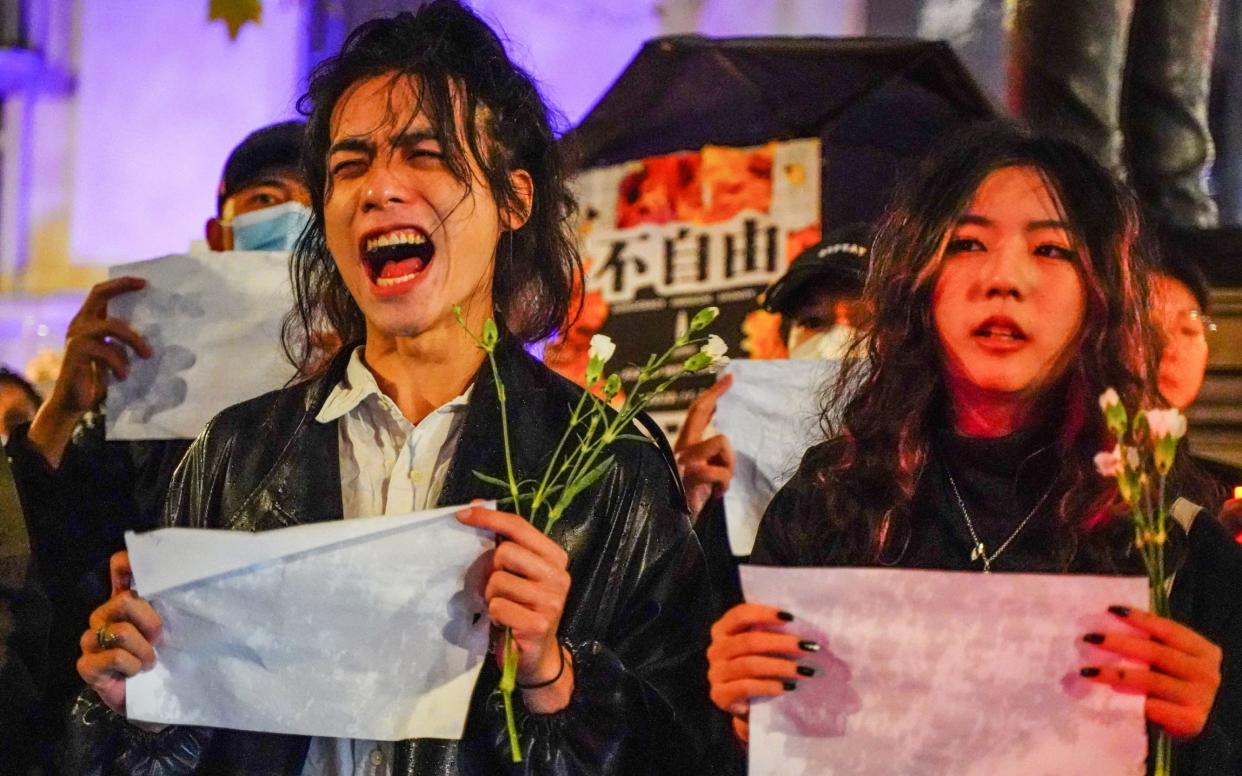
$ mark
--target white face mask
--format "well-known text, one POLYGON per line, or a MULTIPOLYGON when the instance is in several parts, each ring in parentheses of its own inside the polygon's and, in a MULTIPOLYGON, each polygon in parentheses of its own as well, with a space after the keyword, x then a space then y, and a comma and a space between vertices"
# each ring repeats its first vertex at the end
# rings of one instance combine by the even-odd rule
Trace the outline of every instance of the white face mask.
POLYGON ((844 325, 835 325, 824 331, 818 332, 803 340, 789 350, 789 359, 838 359, 844 357, 850 340, 854 333, 854 328, 844 325))

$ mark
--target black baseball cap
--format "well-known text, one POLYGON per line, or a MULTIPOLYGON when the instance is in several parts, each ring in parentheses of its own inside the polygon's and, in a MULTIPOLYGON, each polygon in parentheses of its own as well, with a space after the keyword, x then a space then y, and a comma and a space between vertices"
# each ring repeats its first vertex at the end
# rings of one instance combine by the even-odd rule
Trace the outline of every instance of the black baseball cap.
POLYGON ((815 290, 837 293, 861 294, 865 282, 871 247, 872 230, 869 224, 856 223, 839 227, 828 233, 823 240, 803 251, 795 257, 786 273, 765 290, 761 298, 763 310, 789 315, 795 310, 806 291, 815 290))
POLYGON ((218 191, 218 209, 222 208, 227 198, 271 170, 285 168, 300 170, 300 166, 306 122, 299 120, 292 120, 267 126, 250 133, 230 154, 225 164, 218 191))

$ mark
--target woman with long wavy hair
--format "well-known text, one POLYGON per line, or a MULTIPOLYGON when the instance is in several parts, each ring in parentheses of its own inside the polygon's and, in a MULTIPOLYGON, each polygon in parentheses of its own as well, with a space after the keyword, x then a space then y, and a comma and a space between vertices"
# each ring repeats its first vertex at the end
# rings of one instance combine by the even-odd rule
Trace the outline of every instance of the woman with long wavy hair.
MULTIPOLYGON (((1144 311, 1149 267, 1133 196, 1081 150, 1065 142, 1029 136, 1013 126, 992 124, 973 129, 944 145, 900 191, 878 234, 865 299, 870 314, 825 401, 826 440, 807 452, 795 476, 775 497, 763 518, 751 563, 790 566, 890 566, 955 570, 1114 574, 1143 573, 1115 485, 1097 474, 1091 459, 1111 442, 1095 401, 1111 385, 1128 405, 1156 405, 1154 330, 1144 311)), ((1155 639, 1135 639, 1116 633, 1082 634, 1104 649, 1150 663, 1150 670, 1119 672, 1106 667, 1084 666, 1083 675, 1127 691, 1147 694, 1146 717, 1176 736, 1179 773, 1236 773, 1242 753, 1242 636, 1238 633, 1242 601, 1228 586, 1242 574, 1242 554, 1206 511, 1176 542, 1185 555, 1173 597, 1177 622, 1137 610, 1117 615, 1155 639)), ((771 606, 746 602, 732 609, 713 626, 709 676, 714 703, 733 716, 735 733, 745 742, 749 701, 795 690, 798 681, 832 681, 831 676, 814 677, 813 644, 799 637, 791 615, 771 606)), ((1200 478, 1184 463, 1173 474, 1179 492, 1193 501, 1204 497, 1200 478)))

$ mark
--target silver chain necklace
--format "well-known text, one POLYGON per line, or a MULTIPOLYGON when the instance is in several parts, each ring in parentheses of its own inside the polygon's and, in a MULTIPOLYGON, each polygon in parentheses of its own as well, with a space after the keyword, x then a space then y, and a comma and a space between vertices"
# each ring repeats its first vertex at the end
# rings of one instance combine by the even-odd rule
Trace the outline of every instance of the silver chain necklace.
POLYGON ((983 573, 990 573, 990 566, 1007 548, 1024 528, 1051 493, 1055 485, 1055 481, 1026 516, 1010 534, 995 552, 989 556, 985 546, 980 540, 951 472, 945 467, 946 473, 974 544, 970 557, 972 561, 981 560, 983 564, 983 573))

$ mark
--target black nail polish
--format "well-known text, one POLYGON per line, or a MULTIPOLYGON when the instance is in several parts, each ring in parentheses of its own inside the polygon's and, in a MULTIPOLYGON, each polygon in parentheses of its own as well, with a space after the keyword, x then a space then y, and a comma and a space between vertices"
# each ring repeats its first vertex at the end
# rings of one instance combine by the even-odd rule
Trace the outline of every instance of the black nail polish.
POLYGON ((1109 612, 1119 617, 1126 617, 1130 615, 1131 611, 1129 607, 1118 605, 1108 607, 1109 612))
POLYGON ((1089 633, 1083 636, 1083 641, 1092 644, 1101 644, 1104 640, 1104 635, 1097 633, 1089 633))
POLYGON ((787 622, 791 622, 794 620, 794 616, 792 613, 785 611, 778 611, 777 618, 783 621, 787 622))
POLYGON ((795 681, 787 680, 782 683, 784 690, 789 692, 793 691, 797 689, 797 685, 795 681))
POLYGON ((1080 670, 1081 676, 1089 678, 1099 676, 1100 672, 1100 669, 1096 667, 1085 667, 1080 670))
POLYGON ((817 652, 820 650, 820 646, 817 642, 809 640, 802 641, 799 641, 798 646, 802 651, 811 652, 817 652))
POLYGON ((798 674, 808 677, 812 677, 816 675, 816 669, 810 666, 800 665, 796 669, 798 674))

